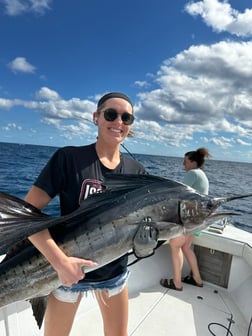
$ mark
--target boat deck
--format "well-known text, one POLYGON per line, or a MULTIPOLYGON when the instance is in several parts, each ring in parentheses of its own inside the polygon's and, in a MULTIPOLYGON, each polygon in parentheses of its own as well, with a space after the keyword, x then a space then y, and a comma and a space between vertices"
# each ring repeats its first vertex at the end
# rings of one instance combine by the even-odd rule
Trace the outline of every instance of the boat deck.
MULTIPOLYGON (((252 295, 252 273, 251 269, 252 261, 252 235, 228 225, 223 234, 213 233, 206 231, 196 240, 199 245, 226 251, 233 254, 233 262, 228 289, 213 284, 205 281, 203 288, 183 284, 183 291, 177 291, 163 288, 158 281, 164 277, 171 278, 173 274, 170 257, 169 244, 165 245, 156 251, 155 255, 150 258, 145 259, 130 267, 131 273, 129 281, 129 336, 160 336, 164 335, 175 336, 206 336, 211 335, 222 336, 245 336, 252 335, 252 326, 248 326, 252 313, 251 303, 252 295), (229 328, 232 333, 227 333, 229 328), (247 332, 251 327, 250 334, 247 332)), ((78 336, 86 334, 94 336, 103 336, 101 315, 93 297, 93 307, 89 308, 90 298, 86 311, 81 310, 77 316, 70 336, 78 336)), ((185 260, 183 272, 183 276, 188 275, 189 269, 185 260)), ((87 303, 84 298, 81 305, 85 306, 87 303)))
MULTIPOLYGON (((164 335, 179 336, 206 336, 211 334, 208 328, 212 329, 213 335, 221 336, 228 335, 246 336, 248 331, 248 327, 247 323, 237 307, 225 290, 219 288, 205 283, 203 288, 195 287, 184 283, 182 292, 163 288, 159 285, 130 296, 129 307, 129 336, 160 336, 164 335), (227 330, 230 325, 231 320, 231 325, 230 329, 233 334, 227 334, 227 330)), ((103 335, 102 328, 102 321, 98 307, 94 308, 82 315, 78 315, 71 336, 79 336, 85 334, 95 336, 103 335)))

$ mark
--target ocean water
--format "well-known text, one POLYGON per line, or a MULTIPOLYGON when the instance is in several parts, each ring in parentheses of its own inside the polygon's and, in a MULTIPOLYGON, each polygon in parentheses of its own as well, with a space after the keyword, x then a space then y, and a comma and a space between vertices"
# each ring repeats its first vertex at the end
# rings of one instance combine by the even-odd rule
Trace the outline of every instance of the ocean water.
MULTIPOLYGON (((0 191, 4 192, 23 198, 31 186, 45 164, 57 148, 53 147, 20 144, 0 143, 0 191)), ((225 161, 218 161, 210 159, 206 162, 205 171, 209 179, 210 185, 210 189, 209 194, 213 196, 228 196, 241 194, 252 193, 252 163, 229 162, 225 161)), ((149 173, 180 181, 182 180, 184 173, 182 162, 183 158, 148 155, 137 154, 133 154, 135 159, 142 163, 146 168, 149 173)), ((252 232, 252 198, 246 198, 248 199, 236 200, 226 204, 222 208, 222 210, 231 211, 240 215, 238 216, 232 216, 229 220, 232 224, 248 232, 252 232)), ((56 198, 46 209, 47 213, 55 216, 59 215, 58 199, 56 198)))

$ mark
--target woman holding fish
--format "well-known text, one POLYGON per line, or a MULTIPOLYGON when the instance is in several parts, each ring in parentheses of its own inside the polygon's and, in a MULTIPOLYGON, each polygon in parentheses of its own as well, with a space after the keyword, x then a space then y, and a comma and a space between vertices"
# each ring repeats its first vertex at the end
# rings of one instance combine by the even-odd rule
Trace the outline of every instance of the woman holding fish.
MULTIPOLYGON (((97 110, 93 114, 93 120, 98 129, 98 137, 96 142, 90 145, 77 147, 65 147, 57 150, 44 168, 25 198, 25 200, 41 210, 58 194, 60 197, 61 215, 66 215, 77 209, 88 196, 98 192, 102 192, 103 188, 101 181, 106 173, 127 174, 141 174, 145 173, 144 167, 139 163, 120 154, 120 145, 129 134, 134 119, 133 112, 133 106, 128 96, 118 92, 112 92, 105 95, 98 101, 97 110)), ((29 237, 30 241, 48 260, 57 273, 62 286, 52 292, 49 296, 45 314, 44 331, 44 336, 65 336, 69 335, 75 315, 83 294, 90 290, 95 291, 98 303, 102 314, 104 329, 104 335, 115 336, 126 336, 128 320, 128 296, 127 281, 128 277, 127 262, 127 256, 123 256, 109 264, 85 275, 83 271, 83 267, 95 267, 95 261, 81 259, 64 253, 55 242, 54 236, 60 237, 64 235, 64 225, 55 228, 39 232, 29 237)))

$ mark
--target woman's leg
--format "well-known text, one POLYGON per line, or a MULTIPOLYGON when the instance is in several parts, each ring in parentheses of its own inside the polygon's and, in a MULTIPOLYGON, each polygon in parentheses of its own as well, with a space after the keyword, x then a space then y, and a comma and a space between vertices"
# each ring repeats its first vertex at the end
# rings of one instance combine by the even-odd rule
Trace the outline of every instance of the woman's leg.
POLYGON ((105 336, 128 336, 127 330, 128 326, 128 285, 126 285, 123 290, 119 293, 110 297, 108 295, 108 291, 105 290, 101 292, 97 291, 96 294, 97 300, 100 307, 101 312, 103 320, 104 332, 105 336))
POLYGON ((199 270, 198 263, 196 256, 194 252, 191 247, 194 237, 193 235, 189 235, 188 237, 187 235, 184 245, 182 246, 182 250, 186 258, 191 269, 193 278, 196 282, 197 284, 201 285, 202 283, 202 281, 199 270))
POLYGON ((177 289, 182 287, 182 283, 181 278, 182 278, 183 258, 183 253, 181 248, 183 245, 185 241, 185 236, 180 236, 182 237, 178 237, 170 239, 169 244, 170 244, 172 261, 173 267, 173 273, 174 273, 173 277, 173 281, 177 289))
POLYGON ((47 307, 45 315, 44 332, 44 336, 69 336, 72 327, 73 321, 81 299, 81 295, 79 295, 77 302, 73 303, 59 301, 55 296, 51 293, 48 299, 47 307))

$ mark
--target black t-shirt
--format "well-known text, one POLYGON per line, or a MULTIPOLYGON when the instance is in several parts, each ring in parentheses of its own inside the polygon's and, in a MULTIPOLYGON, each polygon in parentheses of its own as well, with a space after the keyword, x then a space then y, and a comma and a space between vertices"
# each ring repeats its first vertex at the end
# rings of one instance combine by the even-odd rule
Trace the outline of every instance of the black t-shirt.
MULTIPOLYGON (((106 173, 123 174, 144 174, 145 170, 143 166, 136 161, 121 155, 120 164, 114 169, 109 169, 100 162, 95 149, 95 144, 77 147, 66 147, 58 149, 41 172, 34 185, 44 190, 52 198, 58 194, 60 198, 61 215, 65 215, 70 213, 77 209, 82 201, 92 194, 102 191, 101 181, 106 173)), ((113 278, 126 270, 128 259, 126 255, 97 270, 87 273, 83 281, 101 281, 113 278)), ((58 228, 52 228, 50 231, 53 237, 55 232, 58 228)), ((64 230, 64 226, 61 226, 60 230, 64 230)))

